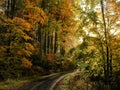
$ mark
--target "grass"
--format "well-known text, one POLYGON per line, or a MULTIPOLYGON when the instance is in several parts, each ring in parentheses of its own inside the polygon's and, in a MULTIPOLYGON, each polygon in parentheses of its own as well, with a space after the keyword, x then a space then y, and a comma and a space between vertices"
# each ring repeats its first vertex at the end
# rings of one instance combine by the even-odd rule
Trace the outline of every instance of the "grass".
MULTIPOLYGON (((82 71, 84 72, 80 71, 75 71, 77 72, 72 73, 70 81, 70 89, 68 90, 119 90, 120 88, 120 80, 117 76, 117 79, 114 75, 113 80, 110 85, 105 85, 104 81, 102 79, 96 80, 94 80, 90 79, 89 73, 82 71)), ((116 75, 119 76, 120 76, 120 75, 116 75)))
POLYGON ((26 83, 32 82, 33 81, 37 81, 37 80, 45 78, 51 76, 55 75, 58 73, 53 73, 55 74, 52 74, 44 76, 38 76, 26 77, 18 80, 10 79, 5 80, 7 81, 0 82, 0 90, 14 90, 26 83))
POLYGON ((63 81, 61 85, 60 86, 59 90, 69 90, 69 84, 70 76, 66 76, 63 81))
POLYGON ((0 82, 0 90, 10 90, 14 88, 14 89, 20 86, 25 83, 28 83, 30 81, 26 79, 19 80, 15 80, 9 79, 3 82, 0 82))

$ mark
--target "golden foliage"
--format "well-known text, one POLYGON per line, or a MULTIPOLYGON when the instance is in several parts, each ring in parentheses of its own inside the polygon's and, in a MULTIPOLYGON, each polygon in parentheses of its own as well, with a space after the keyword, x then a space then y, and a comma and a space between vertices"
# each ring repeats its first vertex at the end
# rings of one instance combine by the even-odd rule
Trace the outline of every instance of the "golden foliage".
POLYGON ((22 51, 18 50, 17 50, 16 54, 20 56, 21 54, 22 56, 22 51))
POLYGON ((32 40, 32 38, 31 37, 27 35, 23 35, 23 38, 27 41, 28 40, 32 40))
POLYGON ((26 68, 30 68, 32 65, 31 61, 27 60, 29 59, 24 58, 20 59, 22 60, 22 66, 26 68))
POLYGON ((48 60, 52 63, 53 63, 55 58, 55 54, 48 54, 47 56, 47 60, 48 60))
POLYGON ((25 31, 19 28, 16 28, 16 32, 15 30, 16 34, 16 36, 18 39, 23 38, 26 42, 28 40, 32 40, 32 38, 24 32, 25 31))
POLYGON ((36 6, 37 5, 33 5, 36 3, 32 2, 27 2, 29 3, 26 3, 25 9, 23 13, 24 15, 23 16, 28 19, 28 20, 33 26, 35 23, 39 23, 44 24, 45 20, 46 20, 46 16, 44 12, 41 8, 36 6))
POLYGON ((32 51, 36 50, 35 49, 33 45, 29 43, 25 43, 25 46, 26 50, 32 51))
POLYGON ((16 16, 13 20, 14 24, 20 29, 28 31, 30 31, 30 30, 32 26, 32 25, 25 20, 21 18, 17 17, 16 16))
POLYGON ((23 55, 24 55, 28 57, 30 57, 32 53, 31 51, 25 50, 23 51, 23 55))

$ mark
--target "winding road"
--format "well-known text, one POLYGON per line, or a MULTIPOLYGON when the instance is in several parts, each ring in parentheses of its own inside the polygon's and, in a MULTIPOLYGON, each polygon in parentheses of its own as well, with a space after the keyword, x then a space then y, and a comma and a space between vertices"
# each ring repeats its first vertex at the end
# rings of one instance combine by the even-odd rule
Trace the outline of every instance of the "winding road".
POLYGON ((18 90, 53 90, 52 87, 53 89, 55 85, 54 85, 56 81, 60 80, 60 78, 65 76, 67 74, 54 74, 56 75, 49 76, 45 78, 32 82, 29 83, 20 87, 18 90))

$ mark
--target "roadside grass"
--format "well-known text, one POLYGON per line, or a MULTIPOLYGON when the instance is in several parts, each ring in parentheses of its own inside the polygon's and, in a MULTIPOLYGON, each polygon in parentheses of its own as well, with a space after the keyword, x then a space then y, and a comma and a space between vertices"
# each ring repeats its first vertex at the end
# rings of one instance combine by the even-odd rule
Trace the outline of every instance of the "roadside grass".
POLYGON ((15 90, 21 86, 25 84, 29 83, 33 81, 37 81, 38 80, 43 79, 50 76, 56 75, 58 73, 53 73, 53 74, 42 76, 38 76, 36 75, 28 77, 23 77, 25 78, 14 80, 16 79, 7 79, 6 81, 0 82, 0 90, 15 90))
POLYGON ((69 84, 70 76, 66 76, 63 80, 62 84, 60 85, 59 90, 69 90, 69 84))
POLYGON ((70 77, 70 82, 69 83, 70 89, 68 90, 120 90, 120 80, 119 75, 120 77, 120 72, 116 72, 118 73, 116 75, 114 71, 113 75, 114 75, 111 79, 111 83, 108 85, 106 85, 102 79, 98 79, 94 80, 93 78, 93 81, 90 77, 88 72, 84 71, 78 71, 80 70, 73 72, 70 77))
POLYGON ((77 70, 78 71, 75 71, 70 74, 63 79, 62 82, 57 90, 96 90, 94 87, 93 89, 91 83, 88 78, 88 74, 87 74, 83 72, 81 72, 77 70))
POLYGON ((29 82, 31 80, 26 79, 16 80, 9 79, 3 82, 0 82, 0 90, 11 90, 15 89, 20 86, 24 84, 29 82))
POLYGON ((70 85, 69 83, 70 89, 68 90, 104 90, 102 89, 97 89, 97 88, 96 84, 97 86, 96 82, 92 82, 89 77, 89 73, 86 71, 82 70, 80 71, 78 70, 74 72, 71 74, 70 85))

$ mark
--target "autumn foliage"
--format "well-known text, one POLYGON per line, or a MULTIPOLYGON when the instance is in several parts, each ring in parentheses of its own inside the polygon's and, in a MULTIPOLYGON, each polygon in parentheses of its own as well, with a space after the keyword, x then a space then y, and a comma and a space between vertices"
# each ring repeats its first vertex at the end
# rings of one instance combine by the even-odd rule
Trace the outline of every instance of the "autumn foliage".
POLYGON ((120 53, 119 55, 120 49, 120 33, 119 29, 120 25, 120 1, 118 0, 59 0, 0 0, 0 77, 0 81, 9 79, 10 78, 17 79, 27 76, 25 77, 36 75, 42 75, 49 74, 55 72, 61 72, 71 70, 78 68, 80 70, 87 71, 89 77, 93 80, 104 81, 105 85, 109 85, 119 78, 117 75, 120 70, 120 53))

